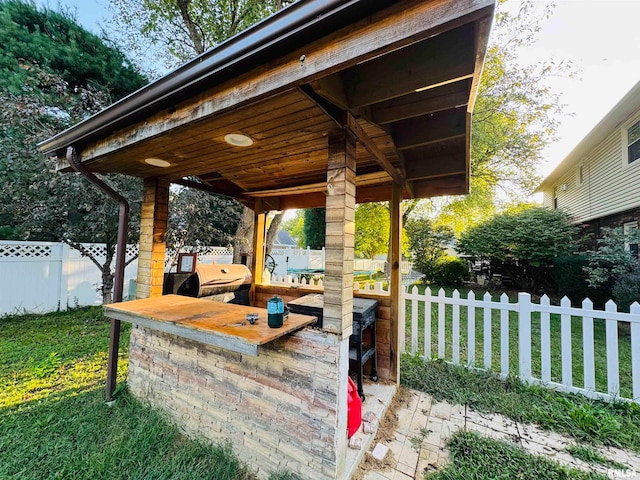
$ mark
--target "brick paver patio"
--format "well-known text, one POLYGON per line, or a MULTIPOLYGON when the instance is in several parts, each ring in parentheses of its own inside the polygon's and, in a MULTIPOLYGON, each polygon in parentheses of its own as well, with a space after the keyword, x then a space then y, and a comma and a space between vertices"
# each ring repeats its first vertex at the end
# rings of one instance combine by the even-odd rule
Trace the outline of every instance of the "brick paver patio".
MULTIPOLYGON (((410 399, 408 405, 396 411, 398 426, 395 432, 395 439, 387 443, 393 457, 392 465, 396 467, 383 470, 370 470, 364 475, 364 480, 406 480, 423 478, 423 472, 433 471, 445 465, 448 461, 448 452, 445 446, 448 439, 454 432, 465 428, 496 439, 511 441, 518 444, 533 454, 542 455, 567 466, 588 471, 592 471, 607 475, 608 471, 606 466, 590 464, 575 458, 566 451, 566 447, 576 442, 572 439, 557 433, 543 430, 533 425, 520 423, 497 414, 482 414, 464 406, 450 404, 446 402, 433 402, 430 396, 421 392, 409 391, 410 399)), ((640 455, 611 447, 599 449, 605 457, 627 466, 631 470, 640 472, 640 455)), ((376 445, 372 444, 370 450, 376 445)))

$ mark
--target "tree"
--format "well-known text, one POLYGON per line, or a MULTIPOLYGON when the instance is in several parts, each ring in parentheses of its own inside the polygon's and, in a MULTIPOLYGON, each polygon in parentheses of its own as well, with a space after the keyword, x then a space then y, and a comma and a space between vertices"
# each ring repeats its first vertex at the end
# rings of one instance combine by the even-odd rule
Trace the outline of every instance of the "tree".
POLYGON ((536 16, 535 11, 536 3, 531 0, 525 0, 516 14, 506 11, 506 0, 500 0, 480 81, 472 118, 472 134, 470 162, 470 194, 465 197, 453 197, 446 199, 439 223, 452 226, 457 234, 468 228, 489 218, 495 213, 495 205, 498 201, 497 191, 502 191, 504 196, 518 198, 529 194, 540 181, 536 168, 542 163, 544 147, 554 140, 559 116, 563 108, 556 93, 549 88, 548 79, 560 75, 571 76, 574 72, 570 63, 550 59, 546 61, 528 65, 522 64, 518 58, 521 48, 534 44, 543 22, 552 15, 552 7, 546 7, 542 15, 536 16))
POLYGON ((568 215, 560 211, 537 207, 516 212, 497 215, 490 220, 471 228, 461 236, 456 248, 461 253, 491 260, 492 265, 511 278, 518 287, 531 291, 537 291, 548 278, 548 268, 556 257, 569 254, 572 250, 578 228, 570 223, 568 215))
POLYGON ((304 210, 304 236, 308 247, 312 249, 320 249, 324 247, 325 243, 325 233, 326 229, 325 220, 325 214, 326 212, 324 208, 312 208, 304 210))
POLYGON ((290 233, 291 238, 295 241, 298 247, 302 248, 306 248, 306 240, 304 234, 304 210, 300 209, 296 211, 295 216, 283 222, 280 228, 290 233))
MULTIPOLYGON (((0 218, 4 223, 3 231, 22 239, 64 241, 90 259, 102 273, 101 290, 105 303, 110 302, 113 279, 111 264, 115 251, 117 233, 118 205, 77 174, 56 175, 53 160, 44 158, 37 148, 37 142, 55 134, 105 107, 114 98, 119 98, 147 81, 137 73, 121 52, 103 45, 98 38, 82 29, 67 14, 37 9, 34 5, 15 1, 0 2, 0 42, 7 46, 0 55, 0 165, 4 178, 0 186, 0 218), (102 242, 106 244, 106 254, 102 259, 84 248, 81 242, 102 242)), ((132 207, 131 238, 136 238, 140 205, 141 186, 139 180, 111 175, 107 182, 129 199, 132 207)))
POLYGON ((160 62, 168 68, 173 68, 213 47, 292 2, 284 0, 156 0, 111 0, 110 5, 114 13, 111 26, 112 30, 119 33, 118 40, 144 64, 160 62))
POLYGON ((238 219, 241 206, 235 200, 225 197, 211 194, 198 190, 187 188, 179 187, 172 189, 169 200, 169 211, 167 237, 167 247, 175 251, 177 261, 177 253, 188 246, 196 253, 200 246, 218 245, 225 246, 232 244, 234 234, 237 228, 238 219))
POLYGON ((422 219, 409 219, 404 227, 408 238, 409 250, 411 252, 414 269, 428 276, 430 271, 434 270, 439 260, 443 258, 447 247, 455 238, 452 230, 445 226, 434 226, 429 219, 424 218, 422 219))
MULTIPOLYGON (((158 1, 144 0, 111 0, 110 4, 114 12, 111 29, 119 34, 117 40, 136 56, 141 64, 149 65, 159 61, 169 68, 175 67, 202 53, 285 6, 295 0, 162 0, 158 1)), ((239 262, 241 253, 251 254, 254 216, 250 209, 243 207, 239 215, 234 244, 234 264, 239 262)), ((272 219, 265 239, 267 252, 271 251, 283 214, 279 213, 272 219)))
POLYGON ((357 205, 355 213, 355 253, 366 258, 373 260, 377 254, 385 253, 388 251, 389 241, 390 220, 388 207, 382 203, 373 202, 357 205))

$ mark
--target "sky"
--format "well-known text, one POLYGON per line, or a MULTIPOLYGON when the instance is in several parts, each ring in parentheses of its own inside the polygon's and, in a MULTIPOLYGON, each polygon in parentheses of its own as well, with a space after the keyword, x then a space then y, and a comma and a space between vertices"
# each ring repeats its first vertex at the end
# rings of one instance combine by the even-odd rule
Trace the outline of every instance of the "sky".
MULTIPOLYGON (((570 60, 580 69, 577 78, 554 78, 550 83, 552 89, 560 95, 560 102, 566 105, 557 134, 559 140, 548 147, 544 152, 545 162, 540 168, 540 174, 546 175, 575 147, 604 116, 640 79, 640 28, 637 23, 640 18, 640 0, 556 0, 552 17, 544 23, 537 42, 521 52, 520 61, 527 63, 553 58, 558 61, 570 60)), ((59 4, 70 8, 75 12, 80 23, 95 34, 100 32, 99 23, 110 15, 108 8, 109 0, 37 0, 38 5, 46 5, 55 10, 59 4)), ((509 8, 517 8, 518 0, 508 0, 509 8)), ((550 2, 539 0, 536 5, 541 9, 550 2)))

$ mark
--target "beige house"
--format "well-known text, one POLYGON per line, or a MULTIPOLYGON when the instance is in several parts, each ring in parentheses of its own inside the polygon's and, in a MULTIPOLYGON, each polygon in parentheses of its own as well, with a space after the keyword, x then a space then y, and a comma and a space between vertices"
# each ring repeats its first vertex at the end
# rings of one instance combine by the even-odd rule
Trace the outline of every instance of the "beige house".
POLYGON ((544 193, 543 202, 546 207, 564 210, 570 214, 573 222, 582 226, 585 232, 598 234, 600 227, 616 227, 623 226, 626 230, 637 228, 640 220, 640 82, 638 82, 586 136, 540 185, 536 191, 544 193))

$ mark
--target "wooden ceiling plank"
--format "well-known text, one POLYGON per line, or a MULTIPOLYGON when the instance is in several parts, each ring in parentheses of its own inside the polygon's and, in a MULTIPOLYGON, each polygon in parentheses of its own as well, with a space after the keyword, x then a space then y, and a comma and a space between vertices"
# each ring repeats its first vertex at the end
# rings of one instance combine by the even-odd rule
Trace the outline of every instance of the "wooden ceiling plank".
POLYGON ((467 24, 404 48, 404 49, 381 56, 345 71, 342 75, 347 86, 348 101, 350 109, 363 107, 405 95, 426 87, 473 74, 476 59, 474 53, 474 24, 467 24), (393 71, 394 81, 389 81, 388 74, 393 71), (450 54, 456 52, 455 56, 450 54))
POLYGON ((416 1, 410 4, 402 3, 366 18, 335 33, 290 52, 277 61, 262 66, 195 96, 188 101, 181 104, 169 115, 164 111, 81 148, 82 160, 86 162, 198 120, 243 106, 260 99, 281 93, 292 86, 310 82, 358 64, 374 55, 381 55, 459 25, 492 15, 493 0, 441 0, 437 2, 416 1), (302 54, 306 56, 304 68, 299 67, 302 54))
POLYGON ((351 131, 364 147, 374 158, 380 165, 384 171, 388 173, 395 182, 401 185, 405 182, 404 181, 400 174, 378 147, 375 143, 365 132, 354 117, 349 113, 347 113, 347 128, 351 131))

